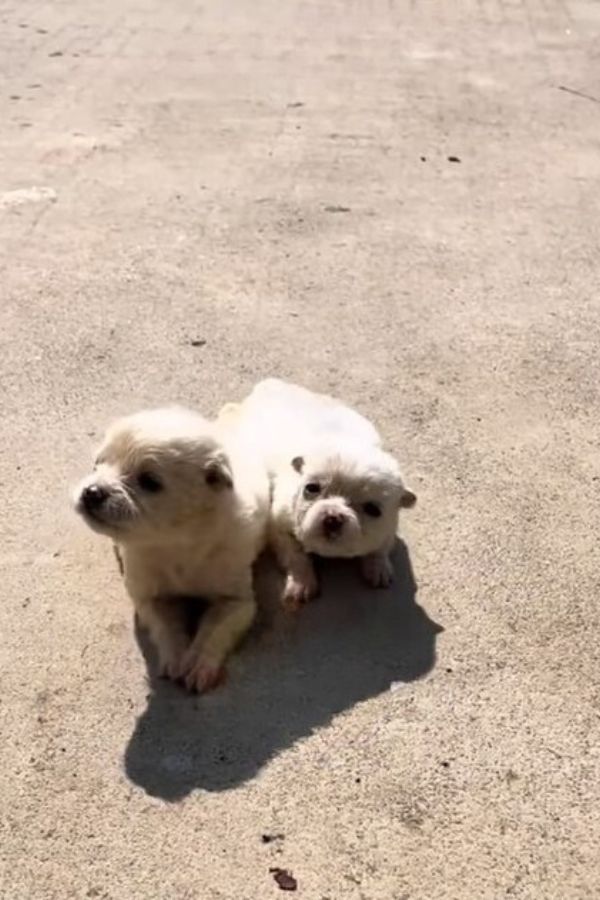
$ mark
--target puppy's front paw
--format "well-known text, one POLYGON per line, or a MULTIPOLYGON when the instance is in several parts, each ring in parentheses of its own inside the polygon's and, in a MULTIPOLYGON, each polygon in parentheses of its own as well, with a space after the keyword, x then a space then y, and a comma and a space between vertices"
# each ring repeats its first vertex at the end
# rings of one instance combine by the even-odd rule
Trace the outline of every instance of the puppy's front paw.
POLYGON ((180 677, 180 660, 176 658, 166 658, 159 661, 159 677, 175 681, 180 677))
POLYGON ((362 574, 366 582, 371 586, 375 588, 386 588, 390 586, 393 581, 394 574, 392 565, 387 555, 381 554, 371 554, 361 558, 361 566, 362 574))
POLYGON ((183 659, 180 679, 189 692, 204 693, 217 687, 225 679, 226 671, 223 664, 202 654, 189 654, 183 659))
POLYGON ((307 573, 301 578, 294 574, 289 573, 287 577, 285 586, 282 597, 282 602, 285 608, 293 612, 297 611, 305 604, 318 595, 318 583, 316 577, 311 573, 307 573))
POLYGON ((182 671, 182 663, 188 642, 183 637, 180 641, 176 640, 165 640, 157 642, 157 646, 159 661, 159 677, 169 679, 175 681, 181 677, 182 671))

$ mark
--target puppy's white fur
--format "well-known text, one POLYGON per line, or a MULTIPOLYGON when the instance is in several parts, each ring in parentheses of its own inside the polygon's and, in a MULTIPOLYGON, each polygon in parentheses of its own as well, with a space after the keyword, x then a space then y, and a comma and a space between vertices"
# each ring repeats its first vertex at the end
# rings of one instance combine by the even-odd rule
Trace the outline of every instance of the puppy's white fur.
POLYGON ((240 405, 229 404, 221 411, 220 420, 237 434, 249 451, 262 459, 269 473, 272 487, 272 506, 270 522, 270 542, 287 576, 284 597, 286 604, 297 607, 319 591, 316 576, 309 554, 331 557, 360 557, 363 576, 374 587, 385 587, 391 582, 393 572, 389 557, 397 529, 399 508, 414 506, 417 497, 405 486, 397 461, 382 449, 379 434, 371 423, 356 411, 334 399, 276 379, 260 382, 240 405))
POLYGON ((201 691, 212 687, 219 679, 226 656, 249 627, 255 614, 251 566, 265 544, 269 502, 269 483, 263 466, 242 450, 232 433, 224 442, 218 428, 194 412, 178 407, 139 412, 116 422, 109 429, 99 451, 93 473, 80 484, 75 495, 75 507, 91 528, 114 539, 122 563, 126 586, 141 621, 157 647, 162 674, 184 681, 188 688, 201 691), (174 598, 203 597, 211 604, 191 642, 174 598))

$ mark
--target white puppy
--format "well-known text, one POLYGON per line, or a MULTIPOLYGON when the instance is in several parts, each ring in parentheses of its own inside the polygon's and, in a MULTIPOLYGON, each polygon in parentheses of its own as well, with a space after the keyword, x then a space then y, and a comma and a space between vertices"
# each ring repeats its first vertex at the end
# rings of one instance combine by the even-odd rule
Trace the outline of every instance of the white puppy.
POLYGON ((269 502, 269 486, 264 467, 243 453, 232 438, 223 443, 217 427, 192 411, 176 407, 139 412, 116 422, 108 431, 96 459, 93 473, 80 484, 75 497, 76 509, 92 529, 113 539, 124 571, 125 583, 142 624, 147 628, 158 651, 162 675, 183 680, 188 689, 203 691, 218 683, 225 658, 252 623, 255 613, 251 566, 265 544, 269 502), (201 597, 210 603, 193 640, 189 638, 177 598, 201 597))
POLYGON ((272 485, 272 505, 269 542, 287 576, 283 599, 287 606, 296 607, 319 592, 316 574, 309 554, 331 557, 360 557, 362 572, 368 583, 375 587, 388 587, 394 574, 389 557, 397 529, 399 508, 414 506, 417 496, 404 485, 397 461, 382 449, 379 436, 372 424, 357 412, 334 399, 276 379, 269 379, 258 384, 241 405, 229 404, 221 412, 221 421, 232 429, 247 448, 264 460, 272 485))

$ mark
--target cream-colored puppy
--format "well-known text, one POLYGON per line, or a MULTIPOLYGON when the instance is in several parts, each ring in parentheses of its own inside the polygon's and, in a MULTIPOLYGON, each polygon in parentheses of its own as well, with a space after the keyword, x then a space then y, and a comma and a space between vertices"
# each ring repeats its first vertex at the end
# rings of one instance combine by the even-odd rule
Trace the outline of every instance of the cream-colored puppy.
POLYGON ((124 570, 125 583, 139 617, 156 646, 162 674, 184 682, 188 689, 202 691, 214 686, 221 677, 223 661, 252 623, 255 613, 251 566, 265 544, 269 502, 269 484, 264 468, 238 446, 232 434, 224 442, 217 427, 192 411, 176 407, 139 412, 116 422, 109 428, 96 459, 93 473, 80 484, 75 497, 76 509, 92 529, 113 539, 124 570), (200 596, 210 604, 193 639, 189 639, 179 604, 173 600, 200 596))
POLYGON ((287 606, 296 607, 318 593, 318 584, 310 553, 328 557, 359 557, 364 578, 374 587, 388 587, 394 574, 389 556, 396 533, 400 508, 414 506, 417 496, 405 486, 397 461, 382 449, 379 435, 373 425, 357 412, 334 399, 276 379, 269 379, 258 384, 240 405, 228 404, 221 412, 220 418, 255 455, 263 459, 270 476, 272 487, 270 541, 279 562, 287 575, 283 599, 287 606))

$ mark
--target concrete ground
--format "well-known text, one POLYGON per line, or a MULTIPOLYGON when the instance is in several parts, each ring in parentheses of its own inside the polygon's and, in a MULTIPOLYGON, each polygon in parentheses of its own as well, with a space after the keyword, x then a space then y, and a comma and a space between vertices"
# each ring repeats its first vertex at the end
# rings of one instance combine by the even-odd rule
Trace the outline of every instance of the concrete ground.
POLYGON ((259 900, 279 896, 275 867, 291 871, 305 900, 495 900, 499 897, 572 900, 600 896, 598 583, 600 310, 597 297, 600 196, 600 5, 592 0, 486 0, 445 3, 398 0, 195 2, 191 0, 22 0, 1 5, 0 339, 2 532, 0 691, 1 898, 8 900, 95 898, 115 900, 259 900), (85 531, 68 506, 69 487, 86 471, 94 443, 111 416, 144 405, 181 400, 210 414, 270 373, 333 391, 374 418, 420 494, 418 508, 404 516, 395 590, 365 595, 346 566, 327 571, 325 596, 302 616, 263 628, 233 662, 226 687, 194 700, 148 676, 108 543, 85 531))

